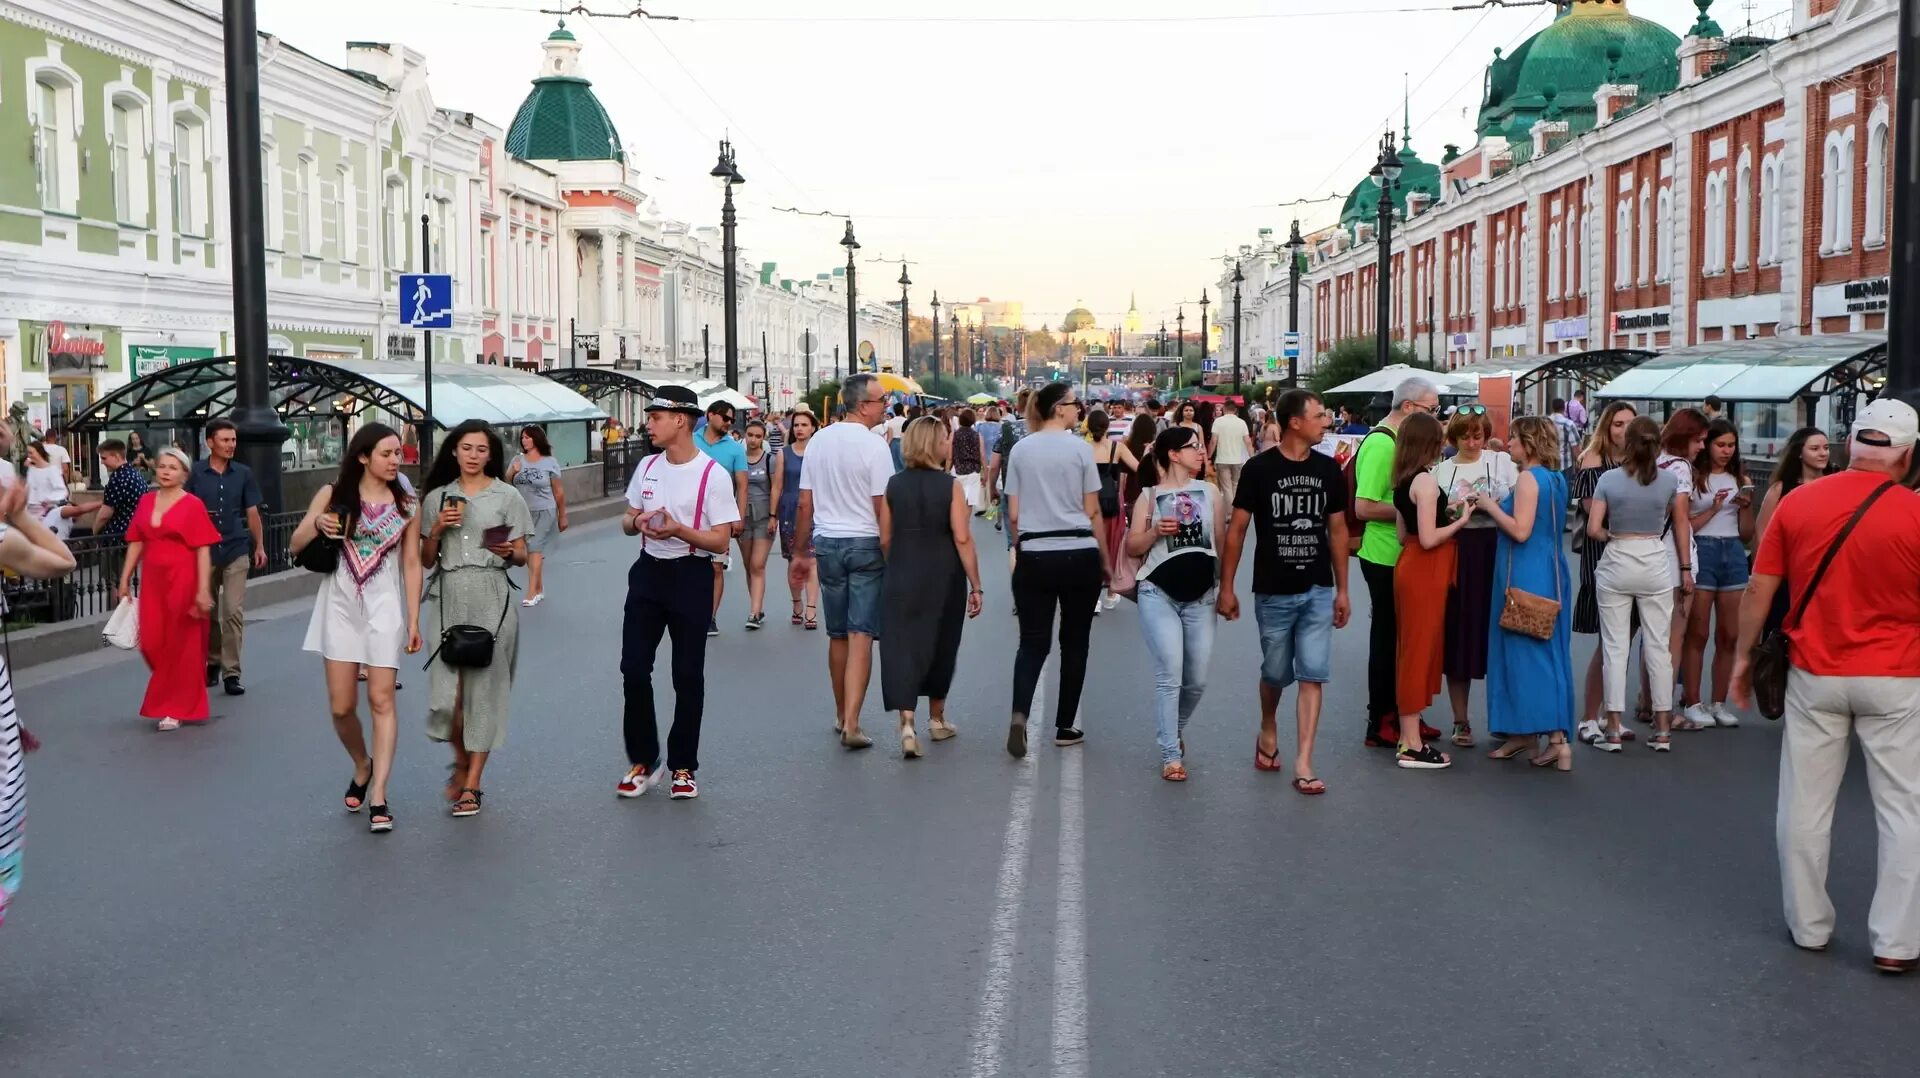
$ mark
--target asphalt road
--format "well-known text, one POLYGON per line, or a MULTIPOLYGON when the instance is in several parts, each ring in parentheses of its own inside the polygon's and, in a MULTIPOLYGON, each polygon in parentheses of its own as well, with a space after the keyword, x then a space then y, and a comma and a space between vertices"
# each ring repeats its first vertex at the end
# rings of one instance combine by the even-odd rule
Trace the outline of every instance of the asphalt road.
POLYGON ((892 752, 876 686, 865 719, 881 746, 850 755, 831 739, 824 635, 790 628, 777 575, 768 631, 744 633, 744 578, 732 575, 720 637, 712 642, 701 799, 619 801, 618 619, 631 543, 606 524, 571 533, 550 574, 549 601, 526 616, 511 738, 490 769, 485 814, 453 821, 436 801, 445 757, 422 736, 425 675, 406 672, 393 834, 377 838, 339 807, 349 767, 329 732, 318 659, 300 652, 305 604, 255 612, 246 647, 249 696, 215 700, 216 722, 164 736, 134 718, 145 674, 139 662, 104 653, 26 672, 20 707, 47 747, 32 759, 25 888, 0 934, 0 1068, 17 1075, 1079 1075, 1884 1075, 1908 1072, 1920 1044, 1920 981, 1872 974, 1864 926, 1873 866, 1872 823, 1857 762, 1838 813, 1832 875, 1841 928, 1829 953, 1806 955, 1785 942, 1772 840, 1778 730, 1765 722, 1684 736, 1668 758, 1635 745, 1611 758, 1579 746, 1571 775, 1468 757, 1447 773, 1406 773, 1360 743, 1365 651, 1363 588, 1339 645, 1318 767, 1331 792, 1309 799, 1252 766, 1258 648, 1251 621, 1221 626, 1209 694, 1188 735, 1190 783, 1162 783, 1152 740, 1149 665, 1130 604, 1098 620, 1081 749, 1061 750, 1042 738, 1024 763, 1002 751, 1014 634, 998 537, 982 523, 989 610, 968 628, 951 714, 963 733, 911 762, 892 752))

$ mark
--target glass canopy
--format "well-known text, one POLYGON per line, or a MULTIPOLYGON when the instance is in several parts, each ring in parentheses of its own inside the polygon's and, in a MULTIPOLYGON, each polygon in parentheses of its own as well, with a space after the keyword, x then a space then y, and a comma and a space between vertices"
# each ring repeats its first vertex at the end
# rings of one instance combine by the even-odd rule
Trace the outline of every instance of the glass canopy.
POLYGON ((1728 402, 1784 402, 1803 397, 1817 397, 1859 385, 1885 369, 1887 340, 1884 334, 1841 334, 1837 335, 1776 337, 1712 343, 1666 352, 1614 377, 1596 393, 1599 398, 1654 401, 1698 401, 1714 395, 1728 402))

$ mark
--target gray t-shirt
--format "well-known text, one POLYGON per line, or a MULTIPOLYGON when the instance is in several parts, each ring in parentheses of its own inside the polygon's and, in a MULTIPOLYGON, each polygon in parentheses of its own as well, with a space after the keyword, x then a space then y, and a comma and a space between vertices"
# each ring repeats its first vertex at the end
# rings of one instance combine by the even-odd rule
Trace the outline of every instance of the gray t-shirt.
POLYGON ((552 456, 544 456, 534 462, 522 456, 516 459, 519 467, 514 479, 514 486, 520 492, 530 511, 556 511, 556 503, 552 488, 553 481, 562 476, 562 469, 552 456))
POLYGON ((1678 492, 1678 481, 1672 473, 1663 470, 1657 471, 1653 483, 1643 485, 1624 468, 1614 468, 1601 475, 1593 494, 1593 500, 1607 504, 1605 524, 1608 531, 1617 534, 1661 535, 1670 518, 1671 506, 1678 492))
MULTIPOLYGON (((1088 442, 1070 431, 1059 430, 1028 434, 1019 440, 1008 455, 1006 493, 1019 499, 1018 524, 1021 535, 1072 530, 1092 531, 1093 525, 1084 508, 1085 494, 1097 494, 1102 487, 1088 442)), ((1021 540, 1021 549, 1033 552, 1097 548, 1097 540, 1089 536, 1021 540)))

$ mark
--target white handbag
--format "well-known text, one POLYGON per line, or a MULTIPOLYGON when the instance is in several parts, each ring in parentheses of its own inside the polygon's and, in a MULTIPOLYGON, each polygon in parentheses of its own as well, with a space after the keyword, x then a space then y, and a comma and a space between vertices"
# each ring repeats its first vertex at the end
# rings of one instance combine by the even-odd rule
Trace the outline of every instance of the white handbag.
POLYGON ((125 650, 135 650, 138 646, 138 599, 130 597, 117 605, 104 627, 102 632, 104 643, 125 650))

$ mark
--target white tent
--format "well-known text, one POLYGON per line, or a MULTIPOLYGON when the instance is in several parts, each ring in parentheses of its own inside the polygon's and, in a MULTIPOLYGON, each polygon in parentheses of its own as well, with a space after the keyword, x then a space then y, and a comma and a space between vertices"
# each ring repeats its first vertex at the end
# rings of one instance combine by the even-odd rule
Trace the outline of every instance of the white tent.
POLYGON ((1445 396, 1476 396, 1479 391, 1477 377, 1461 377, 1445 372, 1423 370, 1403 364, 1392 364, 1329 390, 1328 394, 1378 393, 1391 392, 1407 378, 1417 376, 1432 382, 1438 387, 1439 394, 1445 396))

